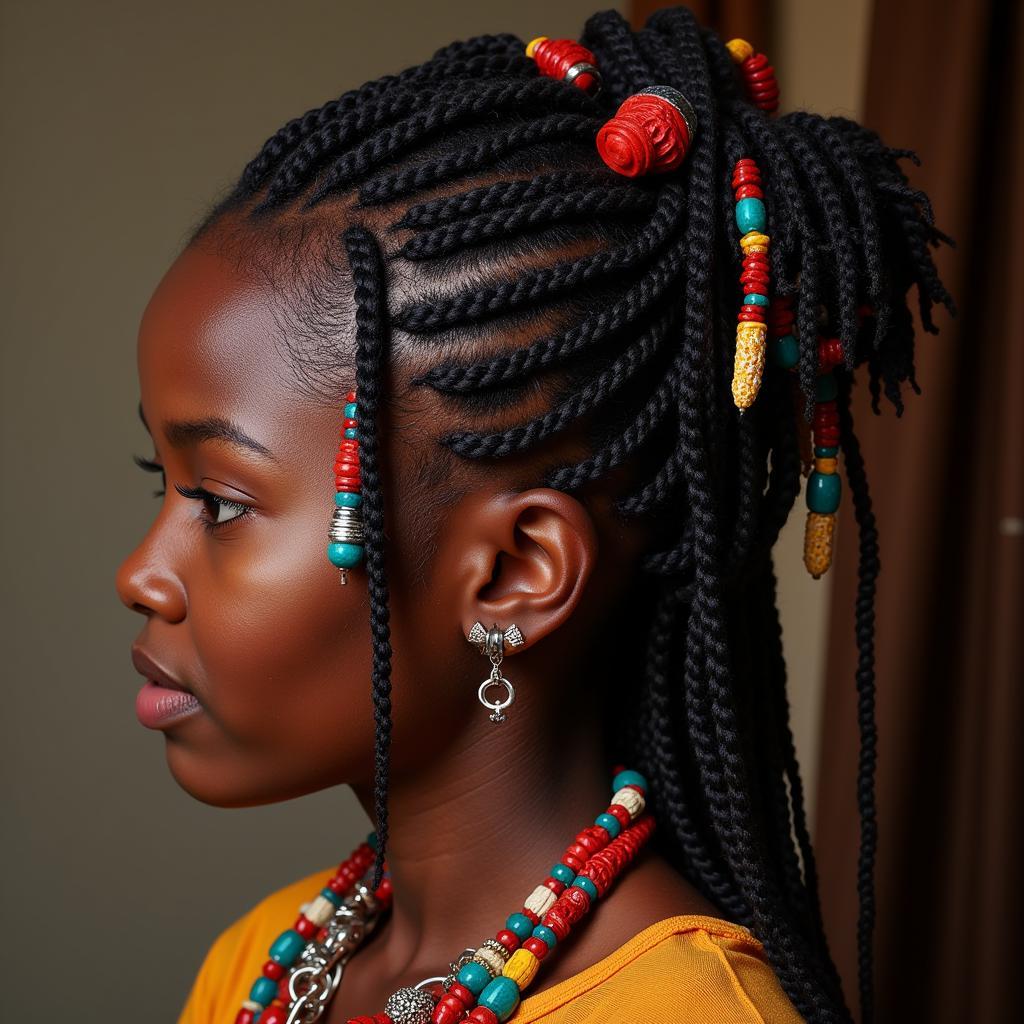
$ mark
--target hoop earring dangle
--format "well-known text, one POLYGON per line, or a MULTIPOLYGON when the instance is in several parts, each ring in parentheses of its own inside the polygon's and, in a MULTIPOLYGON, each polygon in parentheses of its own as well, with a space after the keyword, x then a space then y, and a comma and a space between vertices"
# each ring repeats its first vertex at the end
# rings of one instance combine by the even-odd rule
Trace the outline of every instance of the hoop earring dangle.
POLYGON ((478 689, 478 700, 492 712, 489 716, 492 721, 497 723, 507 720, 503 710, 512 705, 515 698, 515 691, 510 681, 503 676, 500 668, 504 655, 505 644, 511 647, 520 646, 525 641, 519 629, 514 623, 503 631, 495 624, 488 630, 478 620, 471 629, 467 639, 489 658, 492 666, 489 677, 483 681, 478 689), (507 691, 505 699, 496 703, 487 699, 484 692, 493 685, 503 685, 507 691))

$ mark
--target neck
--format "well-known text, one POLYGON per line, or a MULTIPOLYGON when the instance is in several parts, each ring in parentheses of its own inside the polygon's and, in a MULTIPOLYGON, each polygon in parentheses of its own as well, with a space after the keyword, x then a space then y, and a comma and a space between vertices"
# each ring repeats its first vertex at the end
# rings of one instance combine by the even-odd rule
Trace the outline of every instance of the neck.
MULTIPOLYGON (((527 695, 517 700, 504 723, 492 723, 484 710, 437 759, 392 778, 389 793, 389 835, 385 854, 393 886, 391 921, 375 943, 381 969, 393 977, 443 975, 463 948, 480 943, 503 927, 508 914, 519 911, 529 893, 545 879, 577 832, 604 810, 611 796, 611 764, 604 764, 599 723, 568 716, 535 714, 527 695)), ((372 820, 373 786, 354 786, 357 795, 372 820)))

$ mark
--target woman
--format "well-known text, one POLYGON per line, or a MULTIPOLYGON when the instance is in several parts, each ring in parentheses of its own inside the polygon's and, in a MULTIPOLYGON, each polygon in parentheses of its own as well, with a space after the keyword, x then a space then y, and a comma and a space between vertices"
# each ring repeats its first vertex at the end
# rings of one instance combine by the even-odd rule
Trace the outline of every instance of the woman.
POLYGON ((903 382, 915 386, 908 289, 915 285, 925 327, 933 302, 949 303, 928 249, 939 241, 925 197, 910 188, 893 151, 854 123, 804 114, 772 118, 777 93, 768 63, 739 40, 726 45, 677 8, 659 12, 636 34, 613 12, 591 18, 579 43, 494 36, 451 45, 422 66, 366 85, 288 123, 269 139, 169 270, 146 310, 139 337, 140 406, 157 454, 139 463, 171 483, 152 528, 118 573, 122 600, 147 618, 133 654, 143 676, 139 719, 164 733, 171 773, 193 797, 223 807, 274 802, 342 783, 352 786, 376 830, 349 858, 273 893, 216 939, 180 1021, 624 1021, 834 1021, 851 1019, 822 930, 813 858, 789 725, 771 548, 799 492, 813 424, 814 470, 808 478, 808 568, 827 570, 842 457, 861 537, 861 590, 855 618, 861 653, 861 1004, 870 1013, 873 828, 873 595, 878 566, 866 477, 847 409, 855 367, 900 409, 903 382))

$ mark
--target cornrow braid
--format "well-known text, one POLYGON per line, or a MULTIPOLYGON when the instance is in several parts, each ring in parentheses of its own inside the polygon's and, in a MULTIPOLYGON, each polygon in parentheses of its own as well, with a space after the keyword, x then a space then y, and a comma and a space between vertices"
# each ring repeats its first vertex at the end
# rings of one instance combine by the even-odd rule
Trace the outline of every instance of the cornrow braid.
MULTIPOLYGON (((622 467, 612 500, 619 517, 650 527, 651 544, 641 557, 642 598, 616 610, 638 648, 622 652, 637 680, 629 723, 607 722, 609 756, 646 772, 660 828, 652 841, 701 893, 759 937, 787 995, 810 1024, 852 1020, 824 932, 802 782, 793 746, 772 549, 801 489, 800 425, 814 407, 820 332, 839 335, 840 441, 860 539, 857 603, 860 849, 858 947, 862 1019, 871 1020, 875 849, 874 599, 879 568, 877 531, 849 402, 854 372, 864 366, 874 408, 884 396, 901 412, 904 384, 915 390, 913 322, 906 295, 914 287, 923 327, 934 330, 933 308, 953 304, 936 271, 931 251, 949 239, 936 228, 928 198, 911 186, 900 162, 913 156, 848 120, 798 113, 771 119, 747 101, 725 44, 683 9, 660 10, 637 33, 614 11, 591 17, 581 37, 602 70, 603 91, 596 97, 542 75, 513 35, 483 36, 446 47, 422 65, 363 86, 289 122, 270 138, 196 234, 230 215, 260 233, 289 211, 326 237, 317 283, 351 280, 356 310, 355 346, 371 635, 377 885, 388 844, 391 659, 380 421, 394 359, 413 353, 418 370, 408 383, 443 396, 448 417, 437 442, 469 466, 539 451, 570 430, 585 439, 585 451, 566 462, 551 455, 538 474, 547 487, 586 494, 622 467), (730 179, 736 161, 754 158, 764 179, 773 290, 794 299, 799 353, 794 406, 790 377, 769 365, 756 404, 739 418, 730 397, 740 252, 730 179), (629 95, 656 83, 685 93, 699 123, 685 162, 672 172, 628 181, 606 168, 595 151, 596 133, 629 95), (541 412, 510 416, 524 394, 545 399, 541 412)), ((322 316, 309 353, 294 351, 298 372, 333 380, 337 324, 322 316)))

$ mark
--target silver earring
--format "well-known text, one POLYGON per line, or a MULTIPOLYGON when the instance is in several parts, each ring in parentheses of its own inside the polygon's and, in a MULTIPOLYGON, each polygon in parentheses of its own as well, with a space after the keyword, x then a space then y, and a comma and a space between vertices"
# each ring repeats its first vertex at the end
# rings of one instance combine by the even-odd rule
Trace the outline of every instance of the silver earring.
POLYGON ((492 666, 489 677, 483 681, 478 689, 478 698, 483 705, 491 711, 490 719, 497 723, 506 720, 504 709, 510 706, 515 698, 515 692, 511 683, 503 676, 500 668, 504 655, 504 648, 506 644, 511 647, 520 646, 525 641, 519 629, 514 623, 503 631, 495 624, 489 629, 485 628, 481 622, 477 621, 470 630, 467 639, 489 658, 492 666), (488 700, 485 695, 486 690, 494 684, 506 687, 506 699, 496 703, 488 700))

